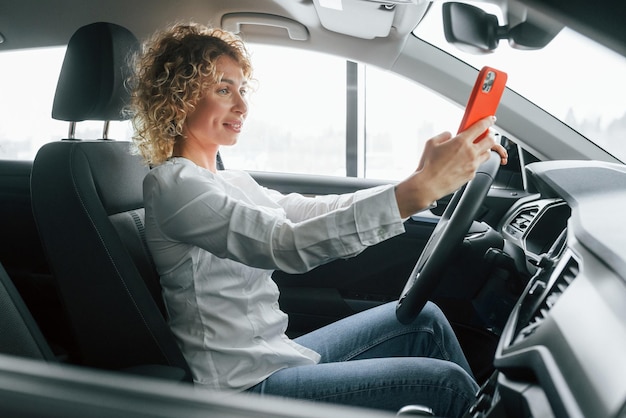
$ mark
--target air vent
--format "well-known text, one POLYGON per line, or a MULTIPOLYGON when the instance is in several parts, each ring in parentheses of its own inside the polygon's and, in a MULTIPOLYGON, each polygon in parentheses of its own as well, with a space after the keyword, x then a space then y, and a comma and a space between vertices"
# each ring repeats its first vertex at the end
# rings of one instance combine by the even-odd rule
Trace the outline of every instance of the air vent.
POLYGON ((510 221, 506 227, 506 231, 514 237, 517 238, 521 238, 531 223, 535 218, 538 214, 539 210, 538 206, 531 206, 533 207, 526 208, 517 213, 514 218, 510 221))
POLYGON ((579 273, 579 267, 578 263, 574 258, 570 257, 550 288, 545 294, 545 296, 530 318, 527 325, 520 330, 516 338, 516 342, 520 341, 535 332, 535 331, 547 317, 550 311, 579 273))

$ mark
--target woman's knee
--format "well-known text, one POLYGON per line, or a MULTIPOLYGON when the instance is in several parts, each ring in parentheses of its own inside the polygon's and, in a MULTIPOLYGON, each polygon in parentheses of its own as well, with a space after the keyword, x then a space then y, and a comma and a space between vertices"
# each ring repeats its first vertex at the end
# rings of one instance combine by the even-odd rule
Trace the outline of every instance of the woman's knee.
MULTIPOLYGON (((448 324, 448 321, 445 315, 435 303, 428 301, 425 305, 420 313, 416 317, 413 322, 413 324, 420 323, 439 323, 448 324)), ((370 312, 377 312, 386 321, 390 320, 397 321, 395 313, 397 302, 390 302, 372 309, 370 312)))
POLYGON ((438 322, 443 322, 448 323, 447 319, 442 311, 435 303, 428 301, 423 308, 419 316, 424 316, 432 319, 438 322))

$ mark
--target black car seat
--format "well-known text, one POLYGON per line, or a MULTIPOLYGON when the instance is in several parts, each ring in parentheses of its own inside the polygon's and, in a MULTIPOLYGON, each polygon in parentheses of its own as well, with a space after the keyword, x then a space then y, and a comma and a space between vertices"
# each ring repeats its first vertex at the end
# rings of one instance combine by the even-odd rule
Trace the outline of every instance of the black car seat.
POLYGON ((56 361, 56 358, 23 300, 3 266, 0 263, 0 353, 5 354, 48 361, 56 361))
POLYGON ((128 119, 124 109, 130 97, 125 84, 129 71, 128 56, 140 46, 135 36, 128 30, 115 24, 100 22, 79 28, 69 41, 57 88, 52 111, 53 118, 70 122, 70 138, 46 144, 39 151, 33 163, 31 186, 33 211, 39 234, 77 343, 81 364, 98 368, 120 370, 151 364, 171 367, 181 371, 182 380, 191 381, 189 368, 167 324, 158 277, 143 238, 143 206, 142 183, 148 169, 137 156, 130 153, 130 142, 106 139, 108 122, 128 119), (104 121, 103 139, 79 140, 74 138, 74 125, 83 120, 104 121))

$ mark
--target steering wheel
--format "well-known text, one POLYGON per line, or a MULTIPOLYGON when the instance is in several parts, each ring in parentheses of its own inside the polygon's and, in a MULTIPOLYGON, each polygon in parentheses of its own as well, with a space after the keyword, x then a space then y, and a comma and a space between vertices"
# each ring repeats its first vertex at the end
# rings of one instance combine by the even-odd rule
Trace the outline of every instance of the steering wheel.
POLYGON ((480 165, 473 179, 455 193, 430 237, 406 283, 396 307, 396 317, 402 323, 407 324, 413 321, 420 312, 435 289, 447 263, 455 249, 461 244, 480 208, 492 184, 500 165, 500 157, 495 151, 491 151, 490 159, 480 165))

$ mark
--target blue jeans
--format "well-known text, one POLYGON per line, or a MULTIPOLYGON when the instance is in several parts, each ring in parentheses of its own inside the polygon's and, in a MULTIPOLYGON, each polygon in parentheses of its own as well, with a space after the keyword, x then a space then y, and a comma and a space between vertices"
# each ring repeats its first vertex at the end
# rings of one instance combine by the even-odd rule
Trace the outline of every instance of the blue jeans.
POLYGON ((407 404, 417 404, 430 407, 437 416, 462 416, 473 400, 478 388, 461 348, 446 318, 436 305, 429 302, 412 324, 404 325, 395 320, 395 302, 379 306, 343 319, 294 340, 300 344, 318 352, 322 356, 318 365, 292 367, 280 370, 249 390, 256 393, 374 408, 396 411, 407 404))

